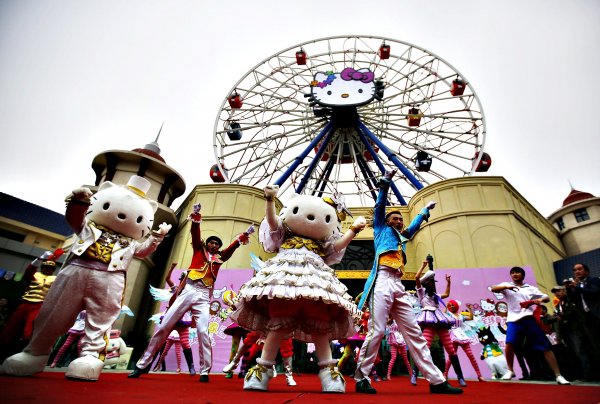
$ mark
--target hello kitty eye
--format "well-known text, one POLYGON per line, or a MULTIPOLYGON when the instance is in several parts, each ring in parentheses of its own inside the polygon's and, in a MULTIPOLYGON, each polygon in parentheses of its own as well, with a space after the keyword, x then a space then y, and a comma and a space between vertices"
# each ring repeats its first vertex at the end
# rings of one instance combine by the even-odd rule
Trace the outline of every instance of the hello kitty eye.
POLYGON ((293 210, 293 214, 297 214, 299 210, 298 206, 297 208, 296 206, 293 210))
POLYGON ((329 223, 331 219, 330 215, 326 215, 325 219, 326 223, 329 223))
POLYGON ((111 203, 107 202, 103 205, 103 210, 108 210, 110 206, 110 204, 111 203))
POLYGON ((363 89, 359 89, 358 91, 359 93, 363 93, 363 89))
POLYGON ((143 218, 142 216, 139 216, 136 221, 137 223, 141 223, 143 218))
POLYGON ((331 91, 327 91, 327 95, 331 95, 333 93, 331 91))

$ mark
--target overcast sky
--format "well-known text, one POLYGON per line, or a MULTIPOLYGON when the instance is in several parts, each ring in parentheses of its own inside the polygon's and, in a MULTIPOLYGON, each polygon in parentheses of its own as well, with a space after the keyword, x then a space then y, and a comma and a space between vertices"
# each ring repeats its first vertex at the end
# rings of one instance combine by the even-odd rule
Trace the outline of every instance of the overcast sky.
POLYGON ((165 161, 185 178, 188 194, 195 184, 210 183, 208 170, 214 162, 212 132, 220 105, 230 88, 257 63, 281 50, 312 39, 349 34, 383 36, 417 45, 445 59, 462 73, 476 90, 485 111, 487 135, 486 150, 494 161, 488 175, 504 176, 544 217, 557 210, 572 187, 600 196, 600 101, 600 2, 596 0, 420 1, 336 1, 224 1, 0 0, 0 191, 62 213, 64 196, 77 186, 95 182, 91 162, 98 153, 112 149, 131 150, 153 141, 162 122, 166 122, 159 141, 165 161))

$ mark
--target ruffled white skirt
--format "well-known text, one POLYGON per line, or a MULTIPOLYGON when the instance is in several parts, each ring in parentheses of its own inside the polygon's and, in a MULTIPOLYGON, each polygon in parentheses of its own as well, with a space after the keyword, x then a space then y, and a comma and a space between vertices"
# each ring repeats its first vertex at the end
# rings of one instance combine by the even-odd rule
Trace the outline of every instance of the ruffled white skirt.
POLYGON ((326 265, 320 256, 303 248, 299 249, 282 250, 273 258, 265 262, 263 268, 240 289, 234 312, 229 316, 241 326, 247 329, 267 333, 271 330, 289 330, 292 338, 307 342, 313 342, 312 334, 327 334, 330 339, 346 338, 355 334, 356 330, 354 326, 355 320, 360 314, 345 286, 336 277, 333 269, 326 265))

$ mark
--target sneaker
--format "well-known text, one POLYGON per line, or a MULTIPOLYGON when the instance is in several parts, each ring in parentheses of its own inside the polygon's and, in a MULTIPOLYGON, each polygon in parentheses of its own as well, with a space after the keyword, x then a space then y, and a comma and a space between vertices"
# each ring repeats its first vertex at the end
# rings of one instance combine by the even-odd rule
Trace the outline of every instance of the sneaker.
POLYGON ((208 383, 209 381, 209 375, 205 374, 201 374, 203 375, 200 375, 199 382, 208 383))
POLYGON ((411 385, 415 385, 416 387, 417 383, 417 375, 414 373, 412 373, 410 379, 410 381, 411 385))
POLYGON ((294 375, 286 375, 286 382, 288 386, 296 386, 297 384, 294 379, 293 376, 294 375))
POLYGON ((570 385, 570 382, 565 379, 562 375, 558 375, 556 378, 556 382, 560 385, 570 385))
POLYGON ((376 394, 376 389, 373 388, 369 382, 369 380, 365 378, 361 380, 356 383, 355 391, 358 393, 372 394, 376 394))
POLYGON ((508 372, 501 376, 503 377, 499 378, 502 380, 510 380, 514 377, 516 376, 515 373, 509 370, 508 372))
POLYGON ((225 373, 225 379, 231 379, 233 376, 233 372, 227 372, 229 373, 225 373))
POLYGON ((446 381, 445 382, 435 385, 430 385, 430 393, 433 394, 462 394, 463 390, 459 388, 456 388, 452 386, 446 381))
POLYGON ((238 363, 239 362, 232 361, 225 366, 222 371, 225 373, 227 373, 231 372, 237 367, 238 363))
POLYGON ((459 377, 458 382, 461 387, 466 387, 467 385, 466 380, 465 382, 464 378, 460 378, 459 377))

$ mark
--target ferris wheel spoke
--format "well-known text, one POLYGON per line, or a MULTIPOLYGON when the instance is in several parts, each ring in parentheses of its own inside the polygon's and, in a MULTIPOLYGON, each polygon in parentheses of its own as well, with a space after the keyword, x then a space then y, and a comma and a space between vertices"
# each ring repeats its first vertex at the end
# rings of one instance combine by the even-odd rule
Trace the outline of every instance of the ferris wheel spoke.
POLYGON ((293 142, 290 147, 296 146, 302 142, 307 140, 312 133, 305 130, 311 126, 309 125, 303 125, 279 134, 269 135, 267 139, 260 137, 260 133, 257 134, 258 139, 253 138, 247 142, 237 142, 228 146, 229 147, 235 147, 232 152, 227 153, 223 152, 223 157, 228 157, 233 155, 238 152, 239 149, 253 148, 262 145, 267 141, 272 141, 281 138, 300 138, 293 142))
MULTIPOLYGON (((269 127, 274 127, 278 126, 285 127, 286 125, 301 126, 309 126, 306 122, 306 118, 302 117, 297 118, 270 122, 268 124, 262 123, 253 124, 249 124, 244 123, 244 126, 240 128, 242 132, 255 129, 263 129, 269 127)), ((216 132, 219 134, 224 134, 228 132, 228 130, 220 130, 216 132)), ((316 122, 316 120, 311 120, 312 122, 316 122)), ((287 133, 294 133, 291 131, 287 133)), ((244 143, 239 141, 237 142, 244 143)))
MULTIPOLYGON (((387 131, 381 131, 388 135, 388 138, 393 139, 400 143, 408 146, 415 151, 420 150, 428 152, 437 151, 435 157, 439 160, 461 172, 466 173, 468 172, 452 163, 441 157, 442 155, 439 148, 434 148, 434 149, 423 147, 415 142, 408 142, 405 140, 397 137, 387 131)), ((454 157, 458 157, 465 158, 459 155, 454 155, 454 157)), ((444 151, 444 153, 451 154, 447 151, 444 151)), ((406 165, 407 163, 405 160, 404 164, 406 165)))
MULTIPOLYGON (((281 161, 282 156, 287 150, 292 149, 301 144, 305 143, 304 139, 300 139, 295 142, 285 147, 277 147, 273 153, 272 149, 265 147, 263 148, 264 154, 253 156, 251 160, 252 164, 248 163, 246 169, 248 173, 256 172, 254 171, 258 170, 262 170, 265 168, 265 164, 270 160, 277 159, 281 161)), ((295 160, 291 159, 280 163, 282 164, 277 165, 276 171, 288 166, 295 160)), ((239 181, 243 177, 235 178, 235 181, 239 181)), ((285 139, 285 137, 281 137, 283 138, 278 139, 285 139)))
MULTIPOLYGON (((446 132, 442 133, 430 130, 421 129, 417 128, 411 128, 407 126, 402 125, 393 123, 387 123, 390 127, 406 131, 406 133, 410 133, 432 135, 438 138, 443 139, 447 139, 456 142, 457 138, 450 135, 464 135, 464 132, 446 132)), ((403 139, 393 134, 393 132, 379 128, 382 132, 387 134, 391 137, 399 141, 404 141, 403 139)), ((460 141, 461 143, 468 144, 472 146, 478 145, 474 142, 464 141, 460 141)), ((374 127, 373 120, 370 120, 369 124, 374 127)))
MULTIPOLYGON (((421 114, 420 116, 423 118, 430 118, 431 120, 442 119, 448 122, 457 123, 472 123, 482 120, 479 118, 468 117, 448 115, 450 113, 470 112, 467 110, 458 110, 456 111, 452 111, 430 114, 421 114)), ((391 118, 398 119, 407 119, 410 114, 402 113, 387 113, 382 112, 366 111, 360 115, 372 119, 374 119, 370 117, 387 118, 380 121, 385 122, 391 118)))

